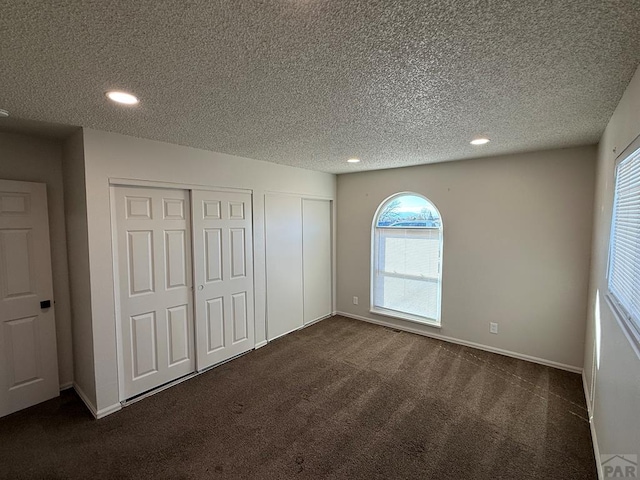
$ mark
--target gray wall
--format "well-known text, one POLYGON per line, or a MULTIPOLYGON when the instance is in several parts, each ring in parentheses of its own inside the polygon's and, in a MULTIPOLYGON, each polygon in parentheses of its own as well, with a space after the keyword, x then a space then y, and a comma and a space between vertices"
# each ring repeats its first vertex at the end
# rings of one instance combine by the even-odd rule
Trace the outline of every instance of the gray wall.
POLYGON ((55 300, 55 313, 59 374, 60 385, 65 388, 73 382, 73 364, 69 282, 67 264, 67 246, 66 242, 61 155, 61 145, 57 141, 22 135, 6 133, 0 133, 0 179, 45 183, 47 187, 47 194, 50 234, 53 284, 55 300))
POLYGON ((65 211, 67 223, 67 234, 69 254, 69 268, 73 321, 74 386, 77 392, 85 398, 90 404, 95 405, 95 377, 92 326, 90 277, 89 276, 89 259, 87 225, 86 191, 84 159, 83 132, 79 131, 64 142, 63 149, 63 164, 65 211))
POLYGON ((596 147, 581 147, 388 170, 338 175, 337 310, 341 312, 452 339, 510 352, 579 371, 583 364, 588 280, 589 272, 596 147), (412 191, 427 196, 442 213, 444 229, 442 321, 441 329, 376 315, 369 312, 371 232, 372 219, 379 204, 392 194, 404 191, 412 191), (489 334, 489 322, 499 322, 499 335, 489 334), (353 305, 352 296, 359 296, 359 305, 353 305))
POLYGON ((635 353, 616 320, 606 300, 608 290, 606 275, 608 256, 610 228, 614 190, 614 170, 616 157, 640 134, 640 68, 634 76, 610 121, 601 140, 598 158, 593 239, 593 251, 589 297, 587 342, 585 352, 585 377, 588 388, 588 395, 598 448, 601 454, 640 454, 640 358, 635 353))

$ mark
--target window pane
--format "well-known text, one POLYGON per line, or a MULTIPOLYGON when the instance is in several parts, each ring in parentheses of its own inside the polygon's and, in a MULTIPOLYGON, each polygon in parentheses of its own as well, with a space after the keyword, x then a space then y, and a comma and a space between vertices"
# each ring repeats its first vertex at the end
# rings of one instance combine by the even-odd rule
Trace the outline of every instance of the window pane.
POLYGON ((438 282, 434 281, 388 277, 381 274, 376 284, 379 291, 375 296, 381 301, 376 306, 397 311, 432 319, 437 319, 438 314, 437 309, 438 282))
POLYGON ((422 276, 436 278, 439 273, 440 237, 438 229, 431 229, 387 229, 378 229, 379 238, 378 243, 378 270, 390 273, 395 273, 416 276, 422 276))
POLYGON ((620 163, 616 171, 616 177, 609 264, 609 290, 625 317, 625 327, 640 347, 640 149, 635 152, 620 163))
POLYGON ((404 195, 393 199, 387 203, 379 214, 376 226, 380 227, 405 228, 421 228, 428 227, 437 228, 441 226, 441 221, 438 212, 429 201, 422 197, 415 195, 404 195))

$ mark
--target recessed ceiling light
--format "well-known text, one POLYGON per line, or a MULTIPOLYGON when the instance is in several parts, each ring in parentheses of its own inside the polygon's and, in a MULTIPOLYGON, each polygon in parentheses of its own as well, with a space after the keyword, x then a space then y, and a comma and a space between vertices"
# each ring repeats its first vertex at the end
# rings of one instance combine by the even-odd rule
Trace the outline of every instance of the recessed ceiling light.
POLYGON ((490 141, 488 138, 484 137, 480 138, 473 139, 470 143, 473 145, 483 145, 489 143, 490 141))
POLYGON ((115 102, 127 105, 134 105, 140 102, 139 101, 138 98, 128 93, 120 91, 110 91, 105 94, 109 99, 115 102))
POLYGON ((0 117, 7 118, 5 117, 9 117, 9 112, 7 110, 1 109, 0 110, 0 117))
POLYGON ((351 158, 346 161, 349 163, 359 163, 360 161, 360 159, 356 158, 351 158))

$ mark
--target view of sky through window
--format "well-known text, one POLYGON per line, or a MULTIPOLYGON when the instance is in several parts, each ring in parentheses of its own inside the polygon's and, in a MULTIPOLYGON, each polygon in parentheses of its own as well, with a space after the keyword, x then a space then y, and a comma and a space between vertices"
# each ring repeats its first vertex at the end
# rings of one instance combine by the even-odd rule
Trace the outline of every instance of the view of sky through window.
POLYGON ((377 227, 396 228, 439 228, 441 225, 441 220, 437 211, 433 205, 429 201, 422 197, 417 195, 402 195, 394 198, 387 202, 378 216, 377 227))

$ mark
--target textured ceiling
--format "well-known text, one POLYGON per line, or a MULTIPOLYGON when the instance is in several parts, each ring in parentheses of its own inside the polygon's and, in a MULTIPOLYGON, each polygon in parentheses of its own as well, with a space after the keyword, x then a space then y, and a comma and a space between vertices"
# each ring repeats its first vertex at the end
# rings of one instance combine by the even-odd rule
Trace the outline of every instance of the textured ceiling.
POLYGON ((495 0, 401 1, 333 0, 50 1, 0 0, 0 106, 19 118, 89 127, 334 173, 411 165, 521 151, 596 143, 640 60, 640 0, 495 0), (117 107, 105 100, 104 91, 117 88, 133 92, 142 100, 136 108, 117 107), (471 147, 468 140, 479 134, 488 135, 493 141, 484 147, 471 147), (345 160, 355 155, 363 161, 349 166, 345 160))

